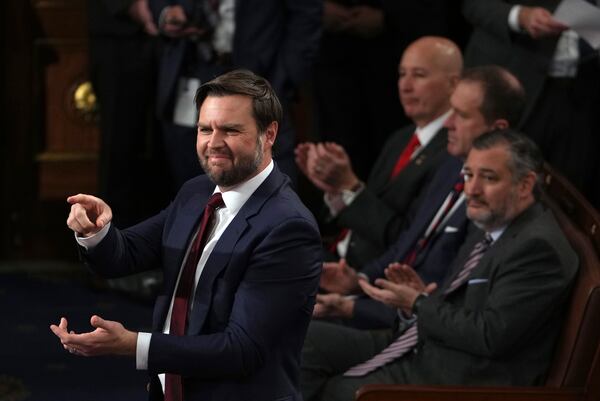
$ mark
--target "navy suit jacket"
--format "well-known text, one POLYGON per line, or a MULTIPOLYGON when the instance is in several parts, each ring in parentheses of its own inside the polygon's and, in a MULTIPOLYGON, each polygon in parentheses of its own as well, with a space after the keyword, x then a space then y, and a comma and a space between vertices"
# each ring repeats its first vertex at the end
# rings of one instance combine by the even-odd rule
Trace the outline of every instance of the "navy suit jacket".
MULTIPOLYGON (((403 261, 409 254, 417 242, 422 236, 456 182, 462 169, 463 161, 447 154, 445 161, 440 166, 425 192, 418 200, 416 209, 410 213, 411 217, 406 229, 400 234, 396 241, 383 255, 364 266, 361 272, 367 275, 371 281, 384 276, 384 270, 390 263, 403 261)), ((435 282, 441 284, 446 276, 450 265, 463 242, 470 226, 466 214, 464 201, 430 240, 425 248, 420 251, 412 267, 416 270, 425 283, 435 282)), ((362 328, 391 327, 396 317, 396 310, 367 297, 361 297, 356 300, 352 322, 354 326, 362 328)))
MULTIPOLYGON (((235 0, 235 32, 233 42, 232 65, 237 68, 246 68, 268 79, 282 102, 289 101, 293 90, 308 74, 311 66, 316 57, 321 30, 322 0, 235 0)), ((165 110, 172 95, 184 60, 186 41, 181 39, 166 39, 160 61, 158 91, 158 110, 161 116, 171 111, 165 110)), ((154 16, 157 20, 162 9, 170 5, 182 5, 187 15, 191 15, 193 0, 150 0, 150 5, 154 16)))
POLYGON ((311 317, 321 266, 321 241, 316 222, 289 186, 289 179, 276 168, 243 206, 218 241, 207 262, 198 283, 186 336, 164 335, 162 330, 179 271, 189 242, 197 226, 205 204, 216 186, 204 175, 192 179, 184 185, 171 205, 161 213, 122 232, 112 226, 103 241, 86 255, 92 269, 106 276, 120 276, 152 268, 163 268, 165 278, 164 291, 157 297, 153 322, 153 333, 149 351, 148 370, 152 375, 150 400, 162 400, 162 392, 156 374, 168 372, 183 375, 185 400, 302 400, 298 388, 299 360, 306 329, 311 317))

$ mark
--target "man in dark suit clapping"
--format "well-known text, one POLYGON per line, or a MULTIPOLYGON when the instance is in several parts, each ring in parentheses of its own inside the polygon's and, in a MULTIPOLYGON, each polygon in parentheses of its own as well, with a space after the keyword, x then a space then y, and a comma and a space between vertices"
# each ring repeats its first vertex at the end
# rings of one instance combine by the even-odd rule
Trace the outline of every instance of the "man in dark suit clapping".
POLYGON ((560 327, 571 284, 577 272, 577 257, 551 213, 536 201, 536 189, 543 160, 539 151, 531 140, 513 131, 502 130, 485 134, 475 140, 464 167, 468 218, 482 230, 467 240, 453 263, 452 273, 437 291, 435 285, 425 285, 411 269, 394 266, 387 269, 386 278, 370 283, 365 280, 360 282, 362 289, 373 298, 398 308, 405 330, 396 332, 362 331, 337 325, 334 335, 337 340, 327 347, 306 343, 312 349, 303 356, 303 389, 306 400, 350 400, 359 386, 368 383, 454 384, 461 385, 534 385, 543 383, 560 327))

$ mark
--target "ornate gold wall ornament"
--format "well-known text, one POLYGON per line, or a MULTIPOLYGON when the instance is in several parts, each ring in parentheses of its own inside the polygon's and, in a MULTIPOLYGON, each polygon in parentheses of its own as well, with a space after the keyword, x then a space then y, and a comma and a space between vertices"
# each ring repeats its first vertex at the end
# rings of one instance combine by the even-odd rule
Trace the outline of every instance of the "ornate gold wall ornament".
POLYGON ((98 104, 96 96, 91 83, 88 79, 84 81, 80 81, 76 83, 71 91, 71 96, 69 96, 70 104, 71 108, 76 116, 80 118, 86 123, 97 123, 99 119, 98 104))

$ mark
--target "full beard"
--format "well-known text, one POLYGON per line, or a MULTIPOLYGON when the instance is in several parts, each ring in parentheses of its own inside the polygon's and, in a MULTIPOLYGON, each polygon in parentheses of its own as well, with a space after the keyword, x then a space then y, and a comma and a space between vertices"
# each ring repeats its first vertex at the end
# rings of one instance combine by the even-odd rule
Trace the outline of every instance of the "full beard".
POLYGON ((488 232, 506 225, 512 218, 514 214, 513 208, 517 198, 516 192, 513 192, 502 206, 495 210, 490 209, 488 204, 479 199, 478 200, 479 202, 488 207, 486 211, 471 212, 467 206, 467 216, 473 223, 478 228, 488 232))
MULTIPOLYGON (((230 187, 238 184, 246 180, 250 177, 256 174, 258 168, 262 163, 264 157, 263 150, 263 135, 259 135, 257 139, 255 151, 253 156, 247 155, 240 156, 230 170, 218 169, 214 169, 208 160, 211 153, 207 153, 198 159, 204 171, 215 184, 221 187, 230 187)), ((227 149, 219 152, 227 152, 231 156, 231 152, 227 149)))
POLYGON ((475 226, 484 231, 489 231, 493 228, 501 226, 504 220, 503 216, 488 210, 487 212, 480 213, 476 215, 471 214, 467 209, 467 217, 472 221, 475 226))

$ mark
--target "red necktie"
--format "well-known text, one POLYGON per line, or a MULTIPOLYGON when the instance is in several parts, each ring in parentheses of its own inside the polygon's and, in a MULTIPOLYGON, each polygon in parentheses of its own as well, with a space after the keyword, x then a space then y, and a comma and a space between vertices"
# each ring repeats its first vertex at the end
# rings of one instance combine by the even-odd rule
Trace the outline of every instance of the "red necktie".
POLYGON ((419 140, 415 132, 411 138, 409 142, 404 149, 399 157, 393 170, 391 175, 391 179, 395 178, 409 163, 414 152, 420 145, 419 140))
MULTIPOLYGON (((413 152, 420 146, 420 142, 415 132, 411 138, 409 142, 404 149, 400 155, 392 172, 390 179, 392 179, 398 175, 406 166, 410 162, 413 152)), ((346 238, 350 231, 349 229, 343 228, 340 232, 336 238, 329 247, 329 251, 333 253, 337 253, 337 245, 346 238)))
MULTIPOLYGON (((224 206, 221 193, 215 193, 209 199, 204 210, 197 234, 190 248, 189 253, 180 277, 173 304, 169 334, 174 335, 183 336, 185 332, 189 303, 194 285, 196 269, 209 233, 209 229, 216 208, 224 206)), ((165 401, 182 401, 183 397, 181 376, 167 373, 165 383, 165 401)))

